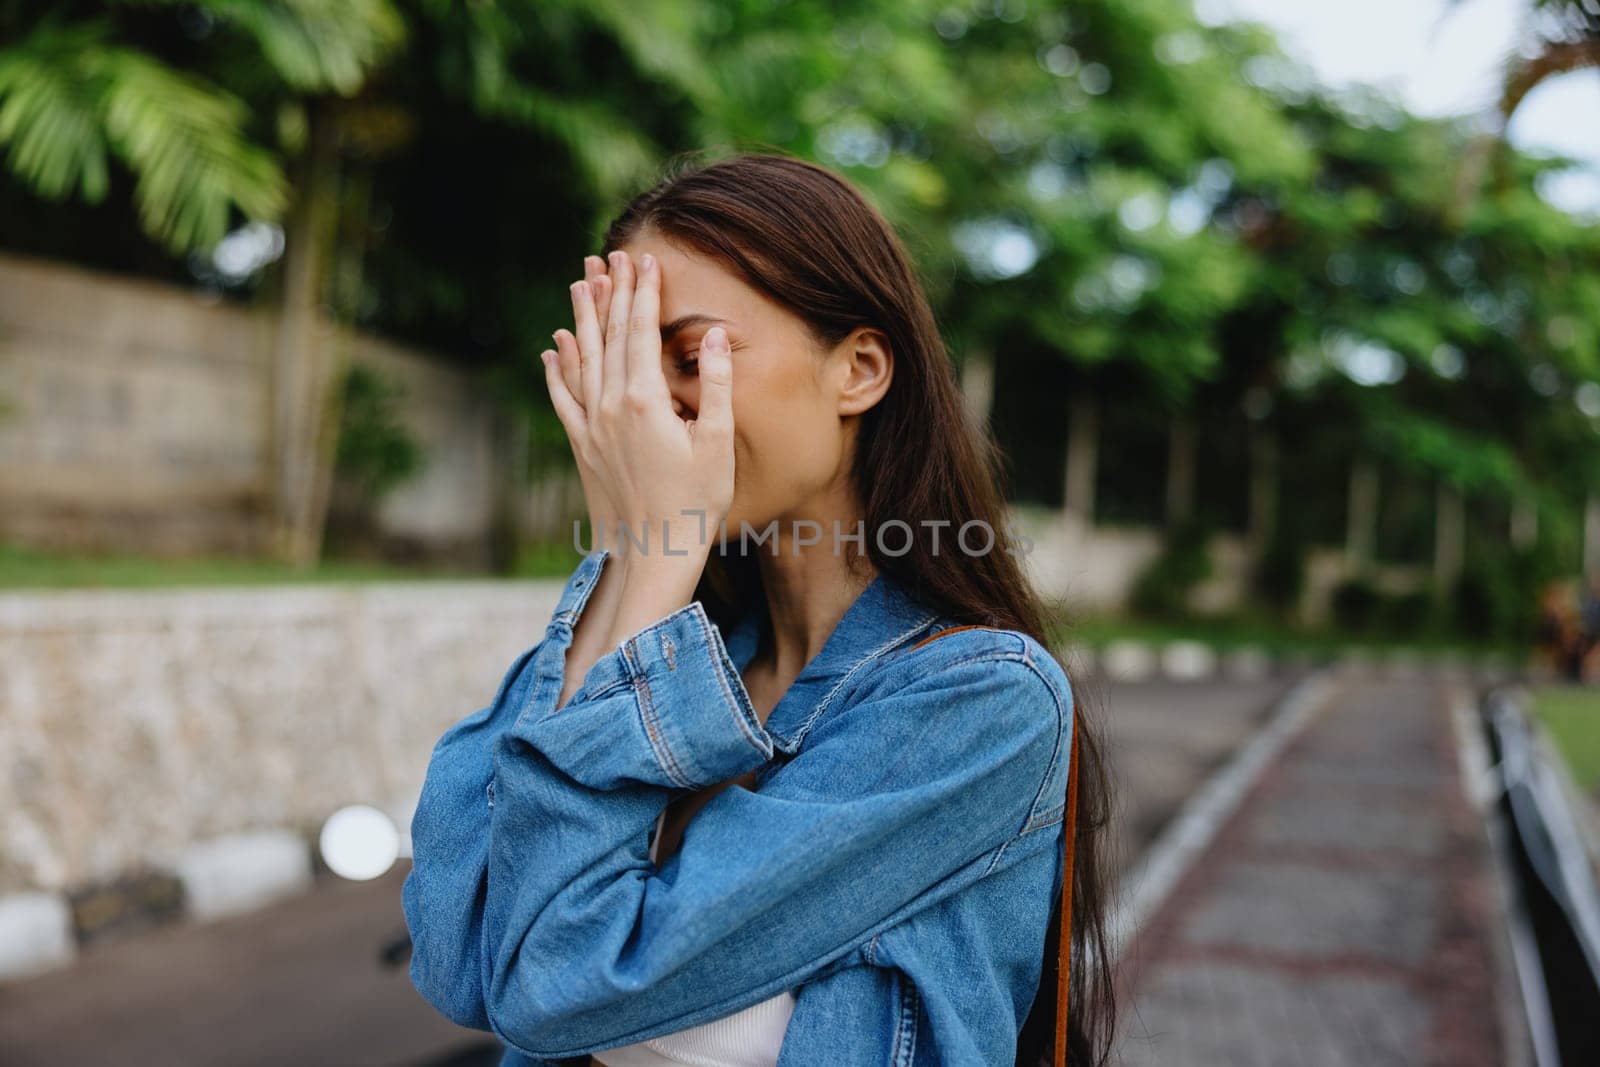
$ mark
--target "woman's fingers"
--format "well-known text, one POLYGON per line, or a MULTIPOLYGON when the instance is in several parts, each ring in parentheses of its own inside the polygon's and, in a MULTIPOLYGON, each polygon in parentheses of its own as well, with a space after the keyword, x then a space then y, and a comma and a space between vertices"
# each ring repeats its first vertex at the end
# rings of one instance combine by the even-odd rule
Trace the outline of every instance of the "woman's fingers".
POLYGON ((634 290, 634 269, 626 252, 618 251, 610 255, 610 274, 613 289, 605 329, 605 341, 601 375, 600 403, 603 407, 620 408, 625 390, 627 374, 626 362, 630 320, 634 290))
POLYGON ((718 449, 727 448, 731 454, 733 432, 732 389, 733 367, 730 348, 725 329, 714 325, 703 336, 698 356, 699 403, 695 425, 696 444, 718 449))
POLYGON ((576 401, 581 404, 583 392, 581 375, 582 363, 577 339, 571 331, 564 329, 558 329, 551 334, 556 347, 556 363, 565 385, 576 401))
POLYGON ((600 323, 608 321, 610 302, 614 287, 612 278, 602 269, 593 280, 592 285, 596 308, 600 323))
POLYGON ((612 289, 612 280, 606 271, 606 261, 597 255, 585 256, 585 280, 589 282, 596 312, 599 323, 604 324, 607 320, 612 289))
POLYGON ((581 436, 585 432, 586 418, 584 410, 567 386, 560 369, 560 358, 557 352, 547 349, 540 354, 545 370, 546 383, 557 415, 567 433, 576 456, 581 436))
POLYGON ((575 325, 575 334, 579 357, 579 388, 575 395, 587 411, 594 411, 598 405, 601 391, 604 343, 604 319, 597 313, 591 282, 575 282, 571 288, 575 325))
POLYGON ((632 301, 627 348, 627 386, 629 394, 644 397, 670 409, 670 397, 662 367, 659 303, 660 283, 659 263, 647 252, 641 259, 632 301))

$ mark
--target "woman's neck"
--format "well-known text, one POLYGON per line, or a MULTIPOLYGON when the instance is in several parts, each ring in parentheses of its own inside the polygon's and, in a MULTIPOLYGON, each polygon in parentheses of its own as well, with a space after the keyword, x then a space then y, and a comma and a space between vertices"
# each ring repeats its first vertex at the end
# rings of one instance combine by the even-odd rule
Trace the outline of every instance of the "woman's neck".
MULTIPOLYGON (((835 551, 832 522, 824 522, 821 539, 815 544, 802 547, 796 555, 792 540, 785 536, 778 540, 776 553, 762 552, 758 558, 768 617, 768 642, 759 650, 754 664, 781 692, 791 684, 805 666, 819 652, 847 610, 878 572, 868 557, 861 557, 852 568, 849 541, 835 551)), ((839 523, 842 534, 854 534, 856 520, 839 523)), ((783 530, 786 536, 790 528, 785 522, 783 530)))

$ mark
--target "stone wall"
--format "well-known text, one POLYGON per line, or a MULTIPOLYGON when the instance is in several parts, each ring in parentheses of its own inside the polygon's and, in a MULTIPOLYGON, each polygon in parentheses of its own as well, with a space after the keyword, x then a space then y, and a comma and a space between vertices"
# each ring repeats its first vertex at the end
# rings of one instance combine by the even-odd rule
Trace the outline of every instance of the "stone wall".
MULTIPOLYGON (((0 539, 43 546, 174 554, 265 551, 271 473, 271 315, 220 302, 195 291, 0 253, 0 539)), ((425 470, 384 499, 376 520, 380 535, 426 548, 456 550, 489 537, 504 451, 494 428, 497 407, 479 380, 435 359, 373 338, 344 334, 351 360, 374 368, 404 389, 399 416, 425 450, 425 470)))
POLYGON ((172 870, 196 842, 261 828, 312 829, 340 806, 364 801, 404 814, 421 781, 433 743, 448 725, 487 703, 512 660, 542 636, 562 583, 487 581, 180 591, 72 592, 0 595, 0 894, 23 889, 69 890, 139 869, 172 870))

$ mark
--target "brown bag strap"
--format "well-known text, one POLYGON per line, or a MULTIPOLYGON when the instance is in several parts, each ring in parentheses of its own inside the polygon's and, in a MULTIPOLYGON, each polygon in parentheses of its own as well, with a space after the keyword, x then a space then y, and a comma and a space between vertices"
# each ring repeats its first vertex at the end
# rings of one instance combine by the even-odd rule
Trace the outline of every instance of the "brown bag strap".
MULTIPOLYGON (((1074 872, 1075 834, 1077 819, 1077 793, 1079 732, 1074 722, 1071 732, 1067 793, 1064 816, 1064 832, 1065 836, 1059 929, 1059 958, 1058 963, 1056 1029, 1054 1044, 1054 1067, 1064 1067, 1066 1060, 1068 1005, 1071 959, 1071 928, 1074 872)), ((964 630, 984 627, 975 623, 943 629, 920 640, 912 648, 917 648, 939 637, 964 630)))
POLYGON ((1064 1067, 1066 1059, 1068 1008, 1068 993, 1071 963, 1071 931, 1074 875, 1075 833, 1077 822, 1077 787, 1079 740, 1079 731, 1075 722, 1071 730, 1071 737, 1064 831, 1065 836, 1059 940, 1059 965, 1057 987, 1057 1009, 1054 1063, 1056 1067, 1064 1067))

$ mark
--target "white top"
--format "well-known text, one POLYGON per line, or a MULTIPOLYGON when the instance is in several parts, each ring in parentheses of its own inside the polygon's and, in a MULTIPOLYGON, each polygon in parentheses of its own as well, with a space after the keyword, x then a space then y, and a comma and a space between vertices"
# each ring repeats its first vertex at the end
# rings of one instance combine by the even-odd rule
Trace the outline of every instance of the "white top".
MULTIPOLYGON (((795 1002, 793 992, 787 991, 728 1016, 679 1031, 632 1044, 594 1053, 594 1062, 608 1067, 675 1067, 680 1064, 698 1067, 774 1067, 795 1002)), ((656 859, 665 813, 664 809, 658 820, 650 851, 651 860, 656 859)))

